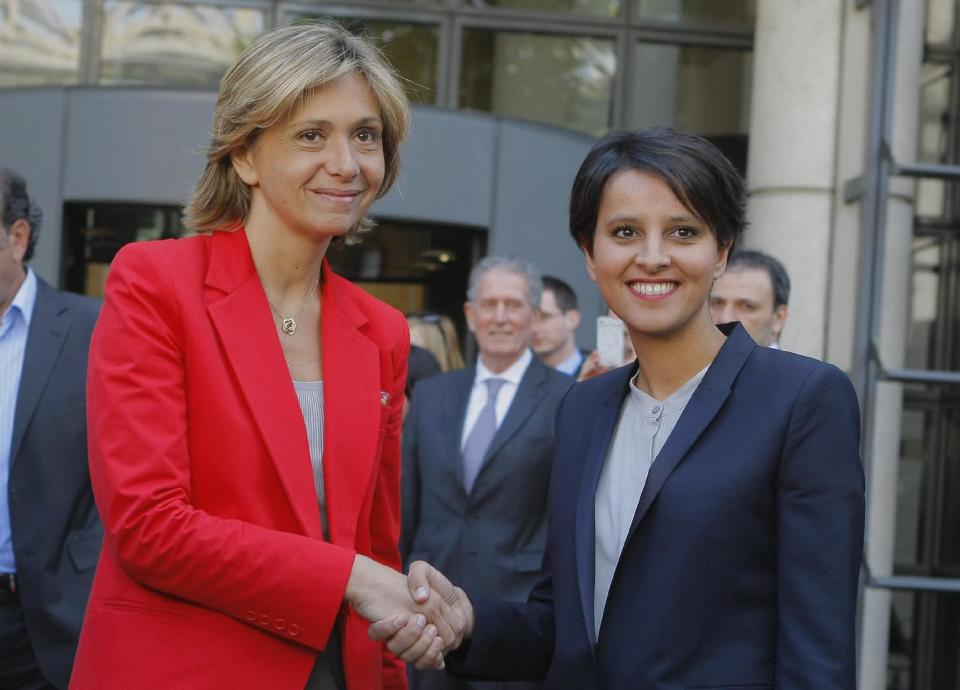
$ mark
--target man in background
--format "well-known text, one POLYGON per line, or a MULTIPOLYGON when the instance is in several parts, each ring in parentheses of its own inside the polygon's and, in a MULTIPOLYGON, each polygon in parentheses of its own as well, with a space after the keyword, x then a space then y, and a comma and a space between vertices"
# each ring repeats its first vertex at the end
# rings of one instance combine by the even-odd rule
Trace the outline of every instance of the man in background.
POLYGON ((34 253, 43 213, 28 195, 25 180, 10 170, 0 169, 0 690, 43 690, 67 687, 102 536, 88 475, 85 408, 85 383, 88 346, 100 304, 95 300, 57 291, 38 278, 27 264, 34 253))
POLYGON ((575 292, 567 283, 553 276, 544 276, 541 301, 534 320, 531 345, 534 352, 543 363, 561 372, 577 378, 584 363, 585 356, 576 345, 575 332, 582 321, 575 292))
MULTIPOLYGON (((400 549, 406 566, 415 560, 427 560, 474 594, 523 602, 539 576, 545 546, 547 492, 554 447, 554 419, 556 406, 574 380, 544 365, 532 355, 529 347, 535 312, 541 298, 541 277, 533 265, 520 259, 488 256, 471 271, 465 312, 468 325, 478 344, 479 356, 476 366, 432 377, 417 384, 403 434, 402 525, 400 549)), ((413 672, 413 690, 437 689, 500 688, 502 684, 472 683, 447 677, 440 671, 413 672)), ((535 688, 534 684, 509 685, 513 688, 535 688)))
POLYGON ((739 321, 759 345, 779 348, 779 339, 787 317, 790 283, 786 270, 778 260, 759 251, 746 250, 738 252, 728 261, 725 273, 715 281, 711 293, 710 304, 713 321, 718 324, 739 321))

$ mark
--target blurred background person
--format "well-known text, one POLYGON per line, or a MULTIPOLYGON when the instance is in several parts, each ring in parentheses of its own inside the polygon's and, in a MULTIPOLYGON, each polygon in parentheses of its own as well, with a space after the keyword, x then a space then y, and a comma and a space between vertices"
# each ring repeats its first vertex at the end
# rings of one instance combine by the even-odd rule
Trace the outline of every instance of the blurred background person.
MULTIPOLYGON (((370 690, 406 688, 405 666, 368 637, 365 617, 406 613, 418 619, 399 567, 400 429, 408 347, 404 315, 333 273, 324 258, 331 242, 367 227, 366 211, 396 180, 399 148, 408 128, 409 111, 402 85, 376 49, 335 24, 306 23, 269 31, 250 46, 222 80, 204 172, 187 207, 187 222, 199 234, 178 240, 129 244, 116 257, 107 280, 106 301, 91 346, 89 385, 91 474, 106 533, 71 683, 76 689, 170 687, 370 690)), ((430 629, 452 642, 436 607, 427 608, 430 629)))
POLYGON ((53 289, 29 268, 43 220, 43 214, 29 194, 25 180, 12 170, 0 169, 0 690, 67 688, 103 534, 92 494, 87 462, 85 396, 88 349, 100 302, 53 289))
POLYGON ((585 360, 585 354, 577 347, 575 333, 581 322, 581 314, 578 308, 576 293, 567 283, 553 276, 544 276, 540 307, 536 312, 533 326, 531 346, 533 351, 544 364, 570 376, 577 377, 585 360))
POLYGON ((409 315, 407 319, 410 332, 411 344, 421 347, 429 351, 435 357, 439 364, 442 372, 446 372, 464 368, 464 362, 455 325, 449 317, 431 312, 423 312, 409 315))
POLYGON ((790 287, 790 279, 782 263, 770 255, 757 251, 746 250, 736 252, 729 261, 726 271, 714 284, 711 292, 710 307, 714 324, 719 324, 739 321, 758 344, 779 349, 779 340, 787 318, 790 287))
POLYGON ((405 418, 414 389, 417 383, 422 380, 441 373, 440 366, 433 354, 421 347, 411 344, 408 360, 407 374, 404 392, 404 418, 405 418))
MULTIPOLYGON (((549 368, 533 356, 529 347, 535 312, 540 301, 542 282, 538 270, 526 260, 493 256, 481 260, 471 272, 465 309, 468 326, 476 338, 479 352, 476 366, 427 379, 417 386, 403 435, 403 502, 401 550, 405 563, 427 559, 450 577, 479 594, 522 602, 540 572, 546 537, 546 498, 553 452, 555 407, 574 379, 549 368)), ((413 674, 412 685, 417 690, 483 688, 492 686, 451 679, 433 670, 413 674)))

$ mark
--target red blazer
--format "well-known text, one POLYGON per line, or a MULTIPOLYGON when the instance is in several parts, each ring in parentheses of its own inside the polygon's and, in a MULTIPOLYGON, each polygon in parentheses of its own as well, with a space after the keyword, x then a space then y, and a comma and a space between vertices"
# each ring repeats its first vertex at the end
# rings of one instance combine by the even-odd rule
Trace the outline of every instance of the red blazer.
MULTIPOLYGON (((303 690, 318 650, 324 648, 341 609, 347 580, 357 552, 399 569, 399 434, 409 341, 404 316, 323 267, 322 280, 322 349, 324 380, 324 480, 331 541, 323 539, 304 423, 269 307, 242 229, 186 239, 126 245, 114 260, 106 287, 106 299, 91 345, 87 393, 91 476, 106 535, 86 615, 71 684, 71 688, 259 688, 303 690)), ((346 679, 350 690, 406 687, 403 665, 369 637, 365 621, 346 609, 342 630, 346 679)))

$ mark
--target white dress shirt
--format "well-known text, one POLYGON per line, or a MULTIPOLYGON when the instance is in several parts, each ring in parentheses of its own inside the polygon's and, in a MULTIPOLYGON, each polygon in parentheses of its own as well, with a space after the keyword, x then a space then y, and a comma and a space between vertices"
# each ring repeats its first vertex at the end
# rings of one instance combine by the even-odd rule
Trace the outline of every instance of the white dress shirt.
POLYGON ((497 429, 501 425, 516 394, 520 382, 532 360, 532 352, 527 348, 516 362, 499 374, 493 373, 483 365, 482 359, 478 358, 475 378, 468 403, 461 439, 461 451, 470 433, 487 401, 487 392, 486 379, 497 378, 505 381, 498 393, 495 409, 495 414, 497 429))
POLYGON ((595 631, 598 637, 607 598, 614 574, 640 499, 651 465, 671 434, 685 407, 707 371, 707 366, 662 402, 637 388, 634 379, 630 383, 630 394, 625 400, 610 448, 600 476, 595 498, 595 584, 594 599, 595 631))
POLYGON ((11 448, 16 405, 20 384, 27 337, 36 299, 37 279, 32 270, 27 267, 27 274, 12 302, 0 320, 0 572, 16 572, 8 498, 8 483, 11 466, 11 448))

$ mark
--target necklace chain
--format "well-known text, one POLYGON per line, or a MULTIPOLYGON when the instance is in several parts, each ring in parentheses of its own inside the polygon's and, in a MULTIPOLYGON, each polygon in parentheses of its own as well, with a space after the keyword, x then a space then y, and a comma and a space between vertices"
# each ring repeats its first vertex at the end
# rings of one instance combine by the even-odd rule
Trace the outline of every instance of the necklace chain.
POLYGON ((308 307, 316 289, 319 283, 319 275, 307 295, 304 304, 295 313, 288 317, 284 317, 268 298, 267 300, 270 307, 280 319, 280 328, 283 333, 290 336, 294 335, 297 329, 297 325, 295 318, 298 316, 308 307))

